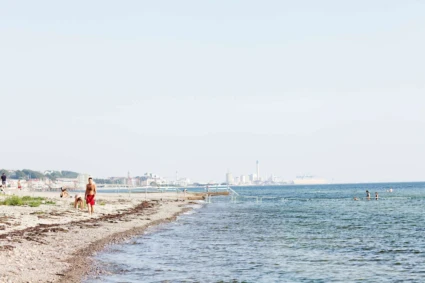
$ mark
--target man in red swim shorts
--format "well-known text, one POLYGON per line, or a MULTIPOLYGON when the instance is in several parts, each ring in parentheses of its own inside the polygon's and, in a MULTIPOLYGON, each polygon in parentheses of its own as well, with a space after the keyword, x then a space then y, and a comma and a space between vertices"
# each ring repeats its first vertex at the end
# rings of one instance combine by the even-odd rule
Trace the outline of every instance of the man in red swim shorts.
POLYGON ((85 196, 86 202, 88 206, 88 211, 90 215, 94 213, 94 209, 96 192, 96 186, 94 183, 92 178, 90 177, 88 180, 89 183, 87 184, 86 189, 85 196))

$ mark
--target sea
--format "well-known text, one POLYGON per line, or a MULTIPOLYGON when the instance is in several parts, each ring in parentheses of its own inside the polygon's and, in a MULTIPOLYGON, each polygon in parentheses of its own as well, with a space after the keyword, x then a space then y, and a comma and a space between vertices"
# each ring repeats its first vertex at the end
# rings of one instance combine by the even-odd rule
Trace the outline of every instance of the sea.
POLYGON ((191 211, 182 215, 174 222, 149 228, 145 233, 126 242, 110 246, 95 256, 94 260, 106 270, 104 274, 87 278, 84 282, 252 282, 425 282, 425 183, 381 183, 377 184, 353 184, 335 185, 233 187, 240 196, 235 199, 227 196, 213 197, 210 203, 205 202, 195 205, 191 211), (366 189, 371 193, 371 200, 366 199, 366 189), (375 200, 375 191, 379 197, 375 200))

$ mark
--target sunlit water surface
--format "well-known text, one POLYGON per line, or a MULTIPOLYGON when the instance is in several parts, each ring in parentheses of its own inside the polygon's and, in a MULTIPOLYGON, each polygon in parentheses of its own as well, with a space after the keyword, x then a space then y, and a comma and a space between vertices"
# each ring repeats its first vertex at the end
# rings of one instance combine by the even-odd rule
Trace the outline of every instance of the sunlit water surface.
POLYGON ((186 214, 179 217, 177 221, 151 228, 144 234, 126 243, 112 246, 94 258, 111 274, 95 278, 88 278, 85 282, 425 282, 425 183, 406 183, 402 184, 380 184, 256 187, 234 188, 240 195, 265 197, 260 204, 255 198, 241 198, 232 204, 229 197, 218 197, 186 214), (365 190, 369 190, 373 198, 369 202, 365 198, 365 190), (374 200, 374 192, 379 192, 379 201, 374 200), (353 201, 354 196, 360 197, 360 201, 353 201), (393 193, 387 192, 392 187, 393 193))

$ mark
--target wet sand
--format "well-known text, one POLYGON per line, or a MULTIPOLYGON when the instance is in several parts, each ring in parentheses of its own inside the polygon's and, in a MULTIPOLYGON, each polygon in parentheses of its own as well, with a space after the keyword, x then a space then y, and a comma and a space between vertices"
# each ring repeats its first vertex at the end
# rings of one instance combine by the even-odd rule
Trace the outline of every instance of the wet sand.
MULTIPOLYGON (((71 198, 61 199, 58 192, 32 192, 10 191, 15 194, 46 197, 56 204, 43 204, 37 207, 0 206, 0 282, 79 282, 89 273, 94 275, 102 271, 92 264, 91 256, 102 249, 108 244, 123 241, 131 237, 142 233, 147 227, 161 223, 174 220, 176 216, 186 211, 194 196, 187 195, 185 200, 182 194, 170 193, 149 193, 146 198, 145 194, 124 194, 110 193, 97 196, 94 216, 90 216, 86 211, 80 211, 73 208, 74 194, 70 192, 71 198)), ((1 195, 0 200, 5 198, 1 195)))

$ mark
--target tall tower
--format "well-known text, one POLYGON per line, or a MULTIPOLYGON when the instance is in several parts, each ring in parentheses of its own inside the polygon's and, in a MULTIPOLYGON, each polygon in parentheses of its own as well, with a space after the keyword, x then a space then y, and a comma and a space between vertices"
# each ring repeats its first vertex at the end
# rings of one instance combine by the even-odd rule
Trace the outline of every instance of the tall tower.
POLYGON ((257 180, 260 181, 261 180, 260 175, 259 161, 257 159, 256 164, 257 176, 257 180))

